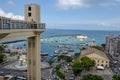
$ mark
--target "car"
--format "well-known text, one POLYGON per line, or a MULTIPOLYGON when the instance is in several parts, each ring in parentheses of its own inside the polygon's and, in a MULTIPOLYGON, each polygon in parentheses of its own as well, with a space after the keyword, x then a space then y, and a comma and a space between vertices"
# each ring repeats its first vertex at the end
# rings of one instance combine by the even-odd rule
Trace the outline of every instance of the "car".
POLYGON ((113 61, 114 64, 118 63, 116 62, 118 61, 113 61))
POLYGON ((0 71, 0 73, 5 73, 2 71, 0 71))
POLYGON ((120 68, 117 69, 120 71, 120 68))

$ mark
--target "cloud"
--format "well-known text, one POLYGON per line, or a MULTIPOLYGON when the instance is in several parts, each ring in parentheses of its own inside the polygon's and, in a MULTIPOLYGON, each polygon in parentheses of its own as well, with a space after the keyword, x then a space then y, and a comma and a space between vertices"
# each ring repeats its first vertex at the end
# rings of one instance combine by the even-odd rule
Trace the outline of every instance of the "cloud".
POLYGON ((8 0, 7 4, 8 3, 10 5, 14 5, 14 1, 12 0, 8 0))
POLYGON ((58 6, 62 9, 76 8, 90 7, 93 6, 115 6, 120 4, 120 0, 58 0, 58 6))
POLYGON ((11 18, 17 20, 24 20, 24 17, 19 15, 15 15, 12 13, 11 12, 9 13, 4 12, 1 8, 0 11, 0 16, 11 18))

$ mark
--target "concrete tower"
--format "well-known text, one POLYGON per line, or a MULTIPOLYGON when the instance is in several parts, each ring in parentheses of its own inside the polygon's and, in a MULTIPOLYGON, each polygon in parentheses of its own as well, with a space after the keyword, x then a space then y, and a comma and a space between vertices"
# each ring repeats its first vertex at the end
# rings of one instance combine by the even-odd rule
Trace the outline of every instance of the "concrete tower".
MULTIPOLYGON (((39 73, 41 73, 40 68, 40 61, 41 63, 40 59, 41 61, 40 56, 40 31, 35 31, 34 34, 35 32, 35 36, 34 37, 30 37, 27 39, 28 45, 27 44, 28 48, 28 52, 27 50, 28 54, 27 52, 28 56, 27 54, 28 58, 28 80, 40 80, 41 76, 40 78, 41 74, 39 73)), ((25 15, 25 21, 27 21, 31 22, 35 25, 39 23, 40 23, 40 6, 36 4, 27 4, 29 5, 25 5, 25 13, 24 11, 25 15)))
POLYGON ((28 21, 33 22, 40 23, 40 6, 36 4, 29 4, 24 6, 26 7, 23 9, 25 9, 24 12, 25 16, 25 20, 28 21))

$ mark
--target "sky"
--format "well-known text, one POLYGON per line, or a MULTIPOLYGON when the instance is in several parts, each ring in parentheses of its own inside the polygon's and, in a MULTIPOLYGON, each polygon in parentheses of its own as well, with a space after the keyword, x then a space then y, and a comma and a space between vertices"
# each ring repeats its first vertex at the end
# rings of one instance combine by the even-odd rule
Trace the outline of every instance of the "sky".
POLYGON ((59 29, 67 29, 92 30, 116 30, 120 31, 120 0, 0 0, 0 16, 11 17, 9 18, 24 20, 24 5, 26 4, 35 3, 40 5, 41 7, 41 19, 43 23, 46 23, 46 28, 59 29))

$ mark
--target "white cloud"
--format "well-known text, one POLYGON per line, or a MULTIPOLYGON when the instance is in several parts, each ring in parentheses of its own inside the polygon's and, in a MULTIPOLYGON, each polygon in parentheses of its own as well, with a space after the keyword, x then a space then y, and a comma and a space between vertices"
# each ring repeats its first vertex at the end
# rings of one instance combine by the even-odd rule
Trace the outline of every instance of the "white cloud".
POLYGON ((108 6, 106 7, 111 6, 115 6, 120 4, 120 0, 58 0, 58 6, 62 9, 76 8, 88 7, 95 6, 106 6, 104 7, 108 6))
POLYGON ((83 4, 83 0, 58 0, 58 6, 63 9, 67 9, 72 7, 76 8, 79 7, 83 7, 84 5, 84 7, 88 6, 83 4))
POLYGON ((11 18, 17 20, 24 20, 24 16, 16 15, 15 15, 12 13, 11 12, 9 13, 4 12, 1 8, 0 11, 0 16, 11 18))
POLYGON ((7 4, 8 3, 10 5, 14 5, 14 1, 12 0, 8 0, 7 4))

